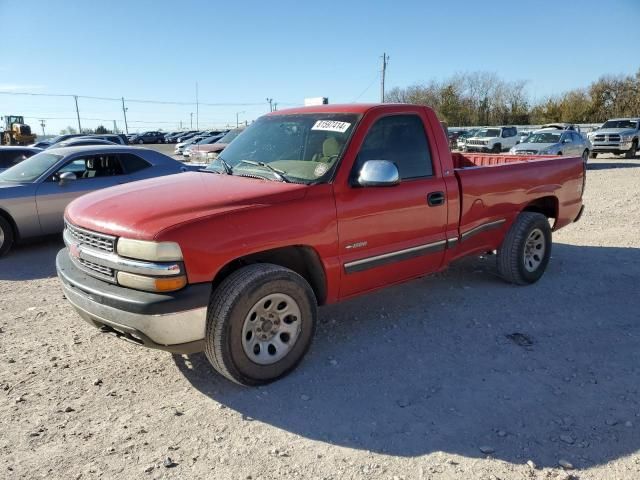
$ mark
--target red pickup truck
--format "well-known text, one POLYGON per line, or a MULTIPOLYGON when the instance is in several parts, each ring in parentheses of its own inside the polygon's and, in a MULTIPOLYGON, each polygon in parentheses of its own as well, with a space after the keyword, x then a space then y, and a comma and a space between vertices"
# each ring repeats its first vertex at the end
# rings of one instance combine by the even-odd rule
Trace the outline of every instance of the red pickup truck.
POLYGON ((309 347, 316 326, 316 307, 442 270, 455 259, 497 250, 497 270, 507 282, 523 285, 538 281, 545 271, 551 253, 552 231, 579 220, 586 177, 582 158, 451 154, 444 131, 430 107, 386 104, 380 105, 326 105, 278 111, 261 117, 232 142, 204 171, 142 181, 91 193, 72 202, 66 210, 65 248, 57 255, 57 270, 67 297, 80 316, 98 328, 135 343, 175 352, 204 351, 216 370, 233 381, 248 385, 264 384, 285 375, 297 365, 309 347))

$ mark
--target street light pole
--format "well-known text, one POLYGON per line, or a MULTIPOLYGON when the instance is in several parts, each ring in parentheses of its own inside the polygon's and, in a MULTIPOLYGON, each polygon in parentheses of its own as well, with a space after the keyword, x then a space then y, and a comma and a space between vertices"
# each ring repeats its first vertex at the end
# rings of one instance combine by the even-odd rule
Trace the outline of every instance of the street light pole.
POLYGON ((77 116, 78 128, 78 133, 82 133, 82 131, 80 119, 78 104, 78 96, 76 95, 74 95, 75 104, 77 116))
POLYGON ((193 112, 191 112, 190 115, 190 129, 193 129, 193 112))

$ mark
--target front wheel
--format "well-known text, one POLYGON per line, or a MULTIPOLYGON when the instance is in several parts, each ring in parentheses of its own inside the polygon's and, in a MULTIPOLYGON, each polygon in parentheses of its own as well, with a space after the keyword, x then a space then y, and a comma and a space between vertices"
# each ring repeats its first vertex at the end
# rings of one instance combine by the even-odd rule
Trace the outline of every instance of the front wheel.
POLYGON ((636 152, 638 148, 638 141, 634 139, 631 146, 629 150, 625 152, 625 158, 629 159, 633 159, 635 156, 636 152))
POLYGON ((543 214, 532 212, 522 212, 518 216, 507 233, 498 252, 497 259, 498 272, 506 281, 519 285, 531 284, 539 280, 545 272, 551 255, 552 239, 551 229, 547 218, 543 214))
POLYGON ((497 154, 501 153, 502 149, 501 145, 499 144, 495 144, 492 149, 492 153, 497 154))
POLYGON ((139 144, 143 144, 145 142, 141 139, 140 139, 136 142, 139 144))
POLYGON ((315 330, 316 320, 316 298, 311 288, 304 278, 289 269, 271 264, 254 264, 242 268, 232 273, 213 291, 208 308, 205 341, 205 354, 215 369, 229 379, 239 384, 252 386, 266 384, 284 376, 295 368, 308 350, 315 330))
POLYGON ((10 249, 14 241, 14 232, 12 227, 8 221, 4 217, 0 216, 0 257, 6 254, 10 249))
POLYGON ((590 158, 593 159, 597 158, 597 152, 591 152, 589 155, 590 158))
POLYGON ((588 149, 585 149, 582 155, 582 159, 585 166, 587 165, 588 160, 589 156, 589 152, 588 149))

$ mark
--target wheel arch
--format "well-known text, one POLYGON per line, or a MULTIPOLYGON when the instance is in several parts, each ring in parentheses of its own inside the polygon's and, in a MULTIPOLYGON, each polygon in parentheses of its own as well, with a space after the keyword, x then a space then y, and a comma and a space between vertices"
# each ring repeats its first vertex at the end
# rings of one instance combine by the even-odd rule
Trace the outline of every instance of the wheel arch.
POLYGON ((522 212, 532 212, 539 213, 545 215, 548 219, 552 219, 557 220, 558 216, 559 208, 559 202, 557 197, 552 195, 541 197, 532 201, 523 208, 522 212))
POLYGON ((309 283, 316 297, 318 305, 322 305, 326 302, 327 294, 327 282, 325 270, 319 255, 314 248, 306 245, 291 245, 252 253, 232 260, 219 269, 212 281, 212 290, 216 289, 225 278, 235 271, 245 266, 258 263, 268 263, 278 265, 289 269, 299 274, 309 283))

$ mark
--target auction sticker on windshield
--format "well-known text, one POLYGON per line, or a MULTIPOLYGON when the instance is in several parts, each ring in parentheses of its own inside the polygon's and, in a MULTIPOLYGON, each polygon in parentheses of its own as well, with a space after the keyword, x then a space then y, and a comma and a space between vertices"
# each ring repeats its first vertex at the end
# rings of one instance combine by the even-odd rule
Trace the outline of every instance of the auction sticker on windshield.
POLYGON ((316 130, 331 131, 335 132, 344 133, 351 125, 351 123, 331 120, 319 120, 313 125, 312 130, 316 130))

